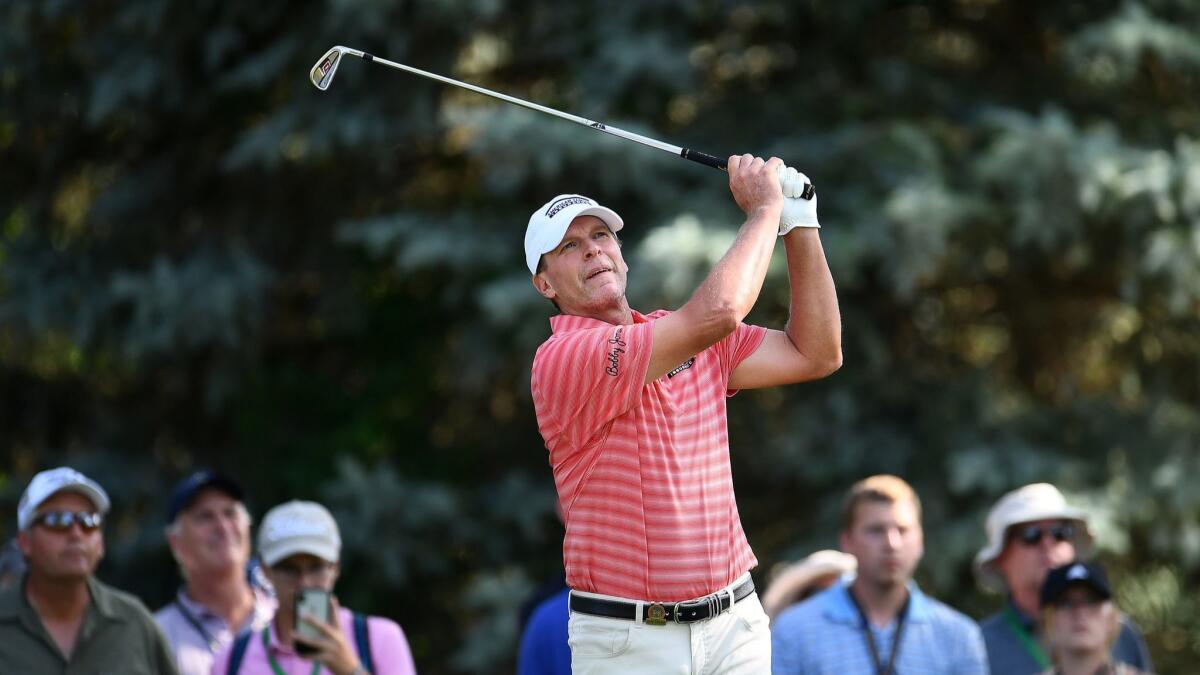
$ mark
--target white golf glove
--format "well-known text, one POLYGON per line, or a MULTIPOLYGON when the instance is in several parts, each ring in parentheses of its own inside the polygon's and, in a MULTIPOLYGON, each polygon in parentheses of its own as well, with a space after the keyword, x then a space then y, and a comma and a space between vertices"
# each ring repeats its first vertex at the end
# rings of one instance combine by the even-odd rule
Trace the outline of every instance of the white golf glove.
POLYGON ((811 199, 805 199, 801 196, 805 187, 810 181, 805 175, 790 167, 781 167, 778 175, 785 200, 780 219, 778 233, 781 237, 796 227, 819 228, 817 213, 817 197, 814 190, 811 199))

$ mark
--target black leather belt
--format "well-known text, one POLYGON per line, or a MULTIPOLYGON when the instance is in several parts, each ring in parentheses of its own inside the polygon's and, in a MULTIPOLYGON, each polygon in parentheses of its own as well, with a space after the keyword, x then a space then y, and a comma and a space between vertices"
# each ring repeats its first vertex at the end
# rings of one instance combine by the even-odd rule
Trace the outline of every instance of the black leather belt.
MULTIPOLYGON (((727 592, 715 593, 696 600, 674 603, 642 603, 642 618, 645 624, 661 626, 669 622, 680 623, 691 623, 705 620, 717 616, 730 608, 733 603, 743 600, 755 591, 753 580, 749 579, 733 589, 733 602, 727 592)), ((601 599, 581 596, 571 593, 569 604, 570 611, 598 616, 635 621, 637 617, 637 603, 624 601, 601 599)))

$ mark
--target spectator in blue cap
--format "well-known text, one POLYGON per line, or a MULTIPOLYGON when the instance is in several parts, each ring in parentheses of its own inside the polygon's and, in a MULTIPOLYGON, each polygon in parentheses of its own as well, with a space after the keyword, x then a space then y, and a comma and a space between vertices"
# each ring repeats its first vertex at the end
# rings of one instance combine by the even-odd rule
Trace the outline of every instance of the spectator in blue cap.
POLYGON ((251 551, 251 518, 244 504, 244 492, 232 478, 206 470, 196 472, 179 482, 173 490, 168 504, 166 538, 184 581, 175 598, 154 616, 172 646, 181 675, 207 675, 211 670, 214 655, 244 630, 259 630, 268 625, 275 611, 275 600, 265 589, 257 588, 248 581, 246 570, 251 551))

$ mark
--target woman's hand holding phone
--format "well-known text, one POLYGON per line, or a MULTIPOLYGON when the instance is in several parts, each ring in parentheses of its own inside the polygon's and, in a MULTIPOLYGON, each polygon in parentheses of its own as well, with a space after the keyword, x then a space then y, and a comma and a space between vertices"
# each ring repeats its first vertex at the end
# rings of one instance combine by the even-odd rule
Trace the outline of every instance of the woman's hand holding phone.
POLYGON ((357 672, 361 672, 361 664, 358 658, 355 647, 350 644, 340 626, 339 615, 340 608, 335 596, 328 594, 329 606, 328 621, 324 620, 304 607, 301 597, 297 597, 297 630, 294 635, 297 651, 311 659, 320 662, 335 675, 353 675, 357 672), (302 635, 299 629, 302 624, 307 624, 316 631, 316 636, 312 636, 313 631, 307 631, 307 635, 302 635), (301 648, 303 644, 307 649, 301 648))

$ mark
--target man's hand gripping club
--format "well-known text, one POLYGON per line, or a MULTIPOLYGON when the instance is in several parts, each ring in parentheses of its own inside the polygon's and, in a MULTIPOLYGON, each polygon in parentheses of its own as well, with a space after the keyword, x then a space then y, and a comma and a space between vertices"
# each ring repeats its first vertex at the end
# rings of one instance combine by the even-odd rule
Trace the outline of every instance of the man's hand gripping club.
POLYGON ((820 228, 817 217, 817 197, 814 190, 810 199, 804 199, 802 195, 805 185, 810 182, 807 176, 790 167, 781 166, 778 175, 782 191, 785 199, 780 219, 778 233, 781 237, 797 227, 820 228))

